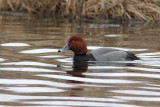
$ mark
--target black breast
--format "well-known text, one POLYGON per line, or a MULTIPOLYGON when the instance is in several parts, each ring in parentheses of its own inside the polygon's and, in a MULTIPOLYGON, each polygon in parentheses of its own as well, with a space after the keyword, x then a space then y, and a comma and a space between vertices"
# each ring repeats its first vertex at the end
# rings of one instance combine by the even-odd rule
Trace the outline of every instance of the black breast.
POLYGON ((91 54, 87 54, 79 55, 75 54, 73 58, 74 60, 74 61, 78 62, 87 61, 95 61, 95 59, 93 55, 91 54))

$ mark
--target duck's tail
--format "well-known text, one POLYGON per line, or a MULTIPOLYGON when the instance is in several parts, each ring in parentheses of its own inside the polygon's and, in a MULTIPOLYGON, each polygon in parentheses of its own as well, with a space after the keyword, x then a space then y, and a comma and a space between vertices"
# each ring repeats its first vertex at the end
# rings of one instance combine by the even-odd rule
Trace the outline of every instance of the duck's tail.
POLYGON ((126 60, 142 60, 134 54, 130 52, 127 52, 127 55, 126 60))

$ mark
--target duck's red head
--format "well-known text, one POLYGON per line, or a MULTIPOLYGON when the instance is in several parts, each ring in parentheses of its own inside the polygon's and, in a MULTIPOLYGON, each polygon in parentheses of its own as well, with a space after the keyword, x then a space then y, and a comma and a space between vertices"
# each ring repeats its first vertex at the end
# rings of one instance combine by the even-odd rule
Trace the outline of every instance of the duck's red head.
POLYGON ((78 55, 82 55, 87 53, 87 47, 85 42, 81 37, 77 36, 71 36, 68 41, 68 43, 65 47, 58 51, 59 52, 63 52, 68 50, 72 50, 74 53, 74 54, 78 55))
POLYGON ((70 50, 71 50, 76 54, 80 54, 78 55, 82 54, 86 54, 87 52, 87 47, 85 42, 81 37, 77 36, 73 36, 69 38, 68 44, 70 48, 70 50))

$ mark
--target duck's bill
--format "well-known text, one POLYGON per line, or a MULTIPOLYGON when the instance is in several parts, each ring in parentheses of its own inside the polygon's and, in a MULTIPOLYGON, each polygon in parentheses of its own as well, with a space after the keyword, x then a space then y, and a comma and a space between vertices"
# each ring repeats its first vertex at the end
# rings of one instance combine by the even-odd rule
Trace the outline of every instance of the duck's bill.
POLYGON ((67 45, 62 48, 63 49, 58 50, 58 52, 64 52, 70 50, 70 47, 68 45, 67 43, 67 45))

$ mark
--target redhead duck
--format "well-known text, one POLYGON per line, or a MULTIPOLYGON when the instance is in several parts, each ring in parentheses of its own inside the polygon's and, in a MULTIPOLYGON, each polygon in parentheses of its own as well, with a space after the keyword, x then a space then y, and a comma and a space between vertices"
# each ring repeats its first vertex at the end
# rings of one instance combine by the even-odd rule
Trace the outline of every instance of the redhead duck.
POLYGON ((74 53, 74 58, 73 56, 74 61, 127 61, 137 60, 141 59, 139 58, 132 53, 125 51, 116 49, 104 48, 97 49, 89 53, 87 53, 87 47, 85 41, 79 36, 71 36, 68 41, 67 45, 62 48, 63 49, 58 50, 58 52, 64 52, 68 50, 72 50, 74 53))

